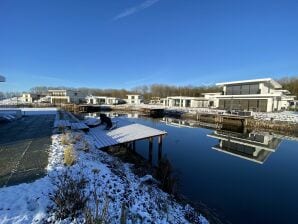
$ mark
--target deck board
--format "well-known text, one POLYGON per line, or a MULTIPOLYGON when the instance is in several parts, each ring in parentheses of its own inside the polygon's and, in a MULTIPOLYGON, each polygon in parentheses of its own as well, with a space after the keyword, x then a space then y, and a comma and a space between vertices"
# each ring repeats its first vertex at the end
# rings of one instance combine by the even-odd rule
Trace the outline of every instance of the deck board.
POLYGON ((89 130, 89 128, 85 123, 81 122, 74 122, 76 123, 71 123, 71 129, 74 130, 89 130))

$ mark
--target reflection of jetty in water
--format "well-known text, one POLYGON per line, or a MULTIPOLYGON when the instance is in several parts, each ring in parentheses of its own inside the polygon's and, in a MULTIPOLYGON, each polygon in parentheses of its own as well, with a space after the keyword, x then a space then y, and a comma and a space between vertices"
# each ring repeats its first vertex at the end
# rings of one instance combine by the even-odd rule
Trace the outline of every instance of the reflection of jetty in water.
POLYGON ((165 125, 181 128, 188 128, 203 127, 217 128, 216 124, 211 123, 207 123, 198 121, 186 120, 177 119, 173 118, 165 117, 161 119, 160 122, 167 124, 165 125))
POLYGON ((221 152, 222 152, 248 160, 262 164, 264 163, 271 153, 276 151, 281 141, 282 140, 269 133, 265 132, 253 132, 245 134, 227 131, 218 130, 213 133, 206 136, 208 136, 219 140, 219 144, 211 148, 221 152))

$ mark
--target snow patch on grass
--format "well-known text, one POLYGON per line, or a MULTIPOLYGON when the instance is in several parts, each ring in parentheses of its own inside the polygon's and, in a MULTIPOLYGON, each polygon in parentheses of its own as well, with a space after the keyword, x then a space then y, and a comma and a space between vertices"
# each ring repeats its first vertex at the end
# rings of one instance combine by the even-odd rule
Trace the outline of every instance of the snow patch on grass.
MULTIPOLYGON (((62 220, 55 220, 55 213, 50 208, 55 205, 50 199, 49 194, 53 194, 55 188, 52 181, 60 174, 68 168, 72 176, 82 175, 88 180, 85 189, 86 194, 89 194, 88 208, 92 215, 95 216, 97 206, 99 215, 106 209, 105 219, 107 223, 120 223, 123 218, 123 213, 127 223, 190 223, 186 218, 189 206, 183 206, 178 203, 168 194, 162 191, 154 184, 148 185, 146 182, 150 176, 146 176, 142 178, 137 177, 131 170, 131 164, 125 164, 117 158, 99 150, 95 149, 92 137, 81 133, 71 133, 76 140, 73 146, 77 156, 77 161, 73 166, 67 167, 63 165, 64 146, 61 142, 62 138, 62 134, 52 135, 52 144, 50 148, 49 163, 47 169, 48 175, 32 183, 26 183, 0 189, 0 223, 40 223, 46 221, 60 223, 70 223, 74 221, 69 218, 62 220), (89 152, 82 151, 82 147, 87 142, 89 146, 89 152), (96 191, 98 199, 98 205, 96 205, 92 192, 96 191)), ((209 223, 204 217, 198 214, 197 217, 198 223, 209 223)), ((76 220, 80 222, 84 222, 85 218, 83 212, 76 220)))

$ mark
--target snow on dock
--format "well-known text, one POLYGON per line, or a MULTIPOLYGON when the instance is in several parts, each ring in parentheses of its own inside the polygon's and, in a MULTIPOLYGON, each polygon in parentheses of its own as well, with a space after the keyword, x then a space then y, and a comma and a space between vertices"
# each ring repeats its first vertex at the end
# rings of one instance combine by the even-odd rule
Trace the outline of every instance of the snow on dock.
POLYGON ((131 124, 127 124, 121 127, 111 130, 106 130, 101 126, 94 128, 90 129, 89 134, 94 137, 95 145, 98 148, 102 148, 119 144, 133 142, 137 140, 149 139, 157 136, 161 136, 167 134, 167 132, 156 129, 139 124, 135 124, 133 123, 131 124))
POLYGON ((71 129, 74 130, 89 130, 89 128, 85 123, 81 122, 77 122, 75 123, 71 123, 71 129))

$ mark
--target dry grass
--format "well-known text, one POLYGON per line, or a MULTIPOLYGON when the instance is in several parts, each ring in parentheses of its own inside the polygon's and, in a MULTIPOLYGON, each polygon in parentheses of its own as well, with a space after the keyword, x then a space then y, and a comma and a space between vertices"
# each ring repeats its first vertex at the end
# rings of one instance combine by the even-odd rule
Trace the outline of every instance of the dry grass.
POLYGON ((68 145, 69 143, 68 136, 65 132, 63 135, 62 133, 61 142, 63 145, 68 145))
POLYGON ((73 166, 71 165, 75 164, 76 160, 76 155, 75 157, 74 149, 73 145, 67 145, 69 146, 65 147, 64 152, 64 164, 68 166, 73 166))

